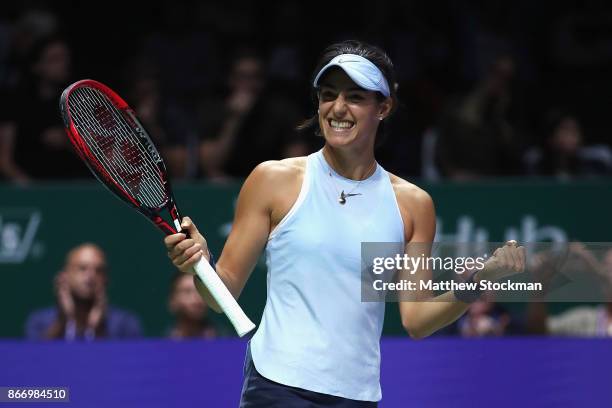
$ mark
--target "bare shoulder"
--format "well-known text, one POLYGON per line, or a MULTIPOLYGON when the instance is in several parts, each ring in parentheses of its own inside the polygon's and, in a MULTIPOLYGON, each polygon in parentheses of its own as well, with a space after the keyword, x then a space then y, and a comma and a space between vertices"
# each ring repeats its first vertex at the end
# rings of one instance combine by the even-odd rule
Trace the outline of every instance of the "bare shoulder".
POLYGON ((274 163, 285 168, 288 171, 292 171, 300 173, 303 173, 306 167, 307 158, 305 155, 300 157, 296 157, 288 158, 276 161, 271 161, 266 163, 274 163))
POLYGON ((279 184, 290 183, 298 181, 301 182, 306 166, 306 157, 297 157, 278 160, 271 160, 260 163, 253 171, 249 177, 249 179, 255 179, 259 182, 264 184, 273 183, 277 188, 279 184))
POLYGON ((430 195, 426 191, 412 183, 409 182, 393 174, 389 173, 390 179, 392 185, 400 206, 407 205, 408 207, 419 206, 433 206, 433 201, 430 195))
POLYGON ((270 213, 272 227, 281 219, 291 207, 298 197, 304 176, 306 165, 306 157, 297 157, 274 161, 267 161, 259 164, 251 173, 246 180, 242 188, 240 196, 243 202, 252 203, 259 207, 264 209, 270 213))
POLYGON ((389 173, 390 179, 400 210, 404 224, 406 242, 414 238, 422 242, 432 239, 435 231, 435 210, 433 201, 430 195, 423 189, 393 174, 389 173))

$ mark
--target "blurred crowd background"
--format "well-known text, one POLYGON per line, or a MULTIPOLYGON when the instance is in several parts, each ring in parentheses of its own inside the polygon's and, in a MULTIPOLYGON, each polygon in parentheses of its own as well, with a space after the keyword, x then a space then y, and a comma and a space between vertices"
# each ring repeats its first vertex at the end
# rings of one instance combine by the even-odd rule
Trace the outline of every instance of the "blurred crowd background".
MULTIPOLYGON (((527 335, 544 335, 586 337, 612 337, 612 255, 612 248, 598 255, 581 243, 571 243, 563 259, 576 263, 582 272, 595 278, 604 292, 606 303, 572 305, 564 311, 551 313, 555 306, 550 307, 546 302, 546 293, 555 287, 560 270, 558 254, 553 250, 541 251, 532 257, 527 267, 536 280, 544 285, 544 293, 535 295, 531 301, 518 308, 512 304, 495 302, 494 292, 485 292, 480 299, 470 305, 466 313, 455 322, 436 332, 433 336, 458 336, 464 338, 473 338, 527 335)), ((131 339, 143 336, 145 331, 138 315, 108 302, 107 285, 110 279, 105 251, 96 244, 83 243, 68 251, 64 263, 54 280, 55 305, 32 311, 24 323, 26 340, 82 340, 89 341, 103 338, 118 339, 131 339)), ((207 339, 232 335, 231 329, 218 324, 209 315, 209 310, 195 287, 192 276, 176 271, 170 281, 167 298, 167 306, 172 319, 161 335, 175 339, 203 338, 207 339)), ((388 309, 395 308, 395 304, 389 302, 388 309)), ((161 301, 161 296, 155 296, 161 301)))
MULTIPOLYGON (((108 1, 95 6, 85 1, 23 1, 0 5, 0 182, 24 186, 43 181, 91 179, 89 172, 72 151, 58 115, 58 99, 65 86, 79 79, 92 78, 105 83, 122 95, 135 110, 162 152, 174 180, 203 180, 219 184, 241 180, 261 161, 309 154, 322 146, 321 138, 296 131, 296 126, 315 112, 311 87, 311 72, 322 49, 332 42, 354 38, 381 46, 394 62, 398 77, 401 106, 386 127, 386 140, 376 154, 383 167, 400 176, 429 182, 542 177, 564 180, 612 176, 612 3, 594 0, 545 2, 523 0, 403 1, 302 2, 293 0, 246 3, 238 0, 146 3, 108 1)), ((143 333, 137 316, 107 304, 104 250, 89 243, 71 250, 54 282, 56 306, 34 312, 27 318, 25 336, 32 339, 60 338, 135 337, 143 333)), ((544 304, 535 304, 519 317, 492 302, 477 302, 461 320, 441 333, 469 337, 543 333, 598 336, 612 335, 612 305, 578 307, 552 321, 544 304)), ((172 337, 212 337, 229 334, 211 324, 190 279, 176 276, 169 287, 168 308, 176 321, 166 334, 172 337)), ((599 270, 612 271, 612 255, 599 261, 599 270)))
POLYGON ((236 1, 136 3, 111 1, 95 9, 82 2, 25 1, 3 4, 0 22, 0 180, 23 184, 39 180, 86 178, 89 174, 73 155, 62 132, 56 105, 62 89, 76 79, 93 78, 109 84, 129 101, 161 148, 174 178, 221 181, 244 177, 261 161, 311 153, 322 145, 314 135, 295 132, 296 125, 313 113, 310 82, 315 61, 324 47, 337 40, 357 38, 382 46, 393 59, 398 75, 401 107, 387 128, 387 141, 378 151, 378 160, 390 171, 409 178, 467 180, 491 177, 549 176, 562 178, 604 176, 612 174, 610 103, 612 56, 612 6, 604 1, 561 1, 552 3, 521 0, 398 2, 393 1, 336 3, 287 1, 251 2, 236 1))

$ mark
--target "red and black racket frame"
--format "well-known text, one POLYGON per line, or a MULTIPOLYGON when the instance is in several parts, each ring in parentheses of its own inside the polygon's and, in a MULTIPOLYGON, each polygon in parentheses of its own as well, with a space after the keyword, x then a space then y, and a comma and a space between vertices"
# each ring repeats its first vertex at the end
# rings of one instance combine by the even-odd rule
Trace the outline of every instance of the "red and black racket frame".
POLYGON ((153 222, 163 232, 167 235, 178 233, 177 228, 160 216, 164 210, 168 211, 173 221, 181 221, 181 217, 174 199, 165 164, 144 128, 137 119, 135 113, 123 99, 107 86, 94 80, 87 79, 76 82, 65 89, 60 98, 60 111, 67 134, 76 151, 92 172, 108 189, 123 201, 130 205, 153 222), (85 87, 97 89, 109 98, 114 105, 123 113, 124 117, 131 125, 138 135, 141 144, 153 157, 156 163, 156 168, 163 183, 167 198, 166 202, 160 208, 152 208, 142 205, 115 181, 92 152, 77 130, 70 116, 69 97, 72 92, 81 87, 85 87))

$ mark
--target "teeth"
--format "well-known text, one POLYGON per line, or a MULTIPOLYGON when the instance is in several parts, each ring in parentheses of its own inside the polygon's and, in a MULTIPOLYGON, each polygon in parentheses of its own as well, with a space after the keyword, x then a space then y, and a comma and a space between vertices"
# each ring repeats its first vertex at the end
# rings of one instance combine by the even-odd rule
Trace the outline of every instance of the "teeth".
POLYGON ((353 122, 347 121, 337 121, 332 119, 330 122, 330 125, 335 128, 349 128, 353 126, 353 122))

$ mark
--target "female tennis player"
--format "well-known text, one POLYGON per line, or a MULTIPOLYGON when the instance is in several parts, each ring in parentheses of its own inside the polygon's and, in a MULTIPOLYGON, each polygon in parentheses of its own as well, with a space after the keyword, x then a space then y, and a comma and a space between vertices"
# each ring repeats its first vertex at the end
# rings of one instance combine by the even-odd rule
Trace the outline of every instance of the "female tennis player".
MULTIPOLYGON (((361 242, 399 242, 406 244, 433 242, 435 230, 435 213, 432 199, 425 191, 383 169, 374 158, 374 145, 382 124, 396 106, 395 77, 390 59, 378 48, 356 41, 347 41, 330 46, 325 50, 315 71, 313 86, 317 94, 318 114, 306 123, 325 138, 322 150, 305 157, 266 162, 257 166, 246 180, 239 194, 233 227, 216 266, 216 271, 235 297, 239 296, 261 253, 265 248, 268 271, 267 301, 261 322, 248 347, 240 407, 375 407, 381 398, 379 342, 383 325, 385 302, 361 302, 361 283, 360 258, 361 242)), ((440 296, 440 301, 399 302, 403 326, 413 338, 422 338, 457 319, 469 307, 464 296, 449 292, 440 296)), ((165 238, 169 256, 180 271, 187 272, 202 256, 209 257, 206 241, 189 218, 185 217, 183 223, 190 236, 180 233, 165 238)), ((514 240, 496 251, 478 275, 499 276, 509 271, 522 269, 523 253, 514 240)), ((198 290, 213 309, 219 309, 203 285, 196 279, 198 290)), ((430 293, 420 293, 423 299, 431 297, 430 293)), ((424 277, 429 271, 418 271, 424 277)))

